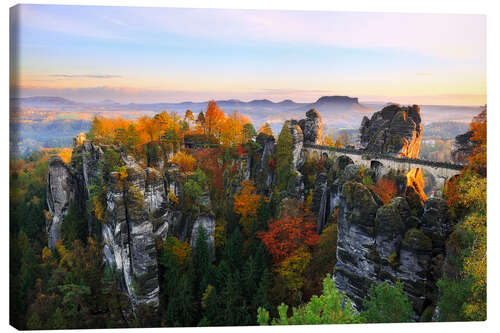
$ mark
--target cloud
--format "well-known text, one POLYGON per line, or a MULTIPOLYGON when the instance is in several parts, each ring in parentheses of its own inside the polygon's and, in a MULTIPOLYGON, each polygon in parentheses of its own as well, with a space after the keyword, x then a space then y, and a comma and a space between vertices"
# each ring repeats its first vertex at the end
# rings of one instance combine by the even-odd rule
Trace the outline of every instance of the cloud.
POLYGON ((371 13, 315 11, 265 10, 196 9, 174 8, 69 6, 46 5, 22 5, 21 15, 23 23, 44 31, 56 31, 72 35, 101 39, 112 39, 140 43, 150 39, 162 43, 158 38, 159 34, 166 34, 212 41, 223 41, 233 43, 252 43, 259 42, 278 43, 290 45, 316 45, 349 48, 376 49, 385 48, 403 50, 423 55, 463 61, 474 61, 484 63, 486 54, 486 15, 389 13, 371 13))
POLYGON ((51 74, 47 76, 58 78, 84 78, 103 79, 117 78, 121 78, 123 77, 119 75, 101 74, 51 74))

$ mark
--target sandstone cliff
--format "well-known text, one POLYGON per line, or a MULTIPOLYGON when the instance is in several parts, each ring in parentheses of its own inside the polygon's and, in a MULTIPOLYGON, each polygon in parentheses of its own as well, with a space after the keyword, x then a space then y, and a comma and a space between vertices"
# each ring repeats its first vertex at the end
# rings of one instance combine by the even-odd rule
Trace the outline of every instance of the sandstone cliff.
POLYGON ((46 222, 50 248, 54 248, 61 236, 60 229, 71 201, 76 201, 79 206, 88 205, 95 200, 103 199, 103 210, 98 223, 93 213, 88 216, 88 234, 97 237, 102 236, 104 257, 106 264, 117 269, 119 284, 129 297, 133 309, 137 304, 147 304, 157 307, 159 303, 158 266, 155 239, 164 240, 169 233, 183 240, 191 239, 191 245, 202 225, 208 236, 209 248, 213 250, 213 235, 215 231, 215 218, 209 213, 211 209, 209 199, 204 213, 194 217, 184 215, 168 198, 169 191, 179 196, 179 176, 175 166, 167 170, 141 166, 133 157, 124 153, 119 146, 100 146, 80 138, 75 143, 70 165, 66 165, 57 155, 50 158, 47 193, 50 219, 46 222), (114 167, 120 166, 120 172, 107 169, 110 159, 115 163, 114 167))
POLYGON ((304 138, 304 144, 320 144, 322 139, 322 126, 321 117, 318 111, 312 109, 308 111, 307 110, 305 119, 301 119, 298 123, 303 132, 304 138))
POLYGON ((334 273, 335 280, 338 288, 346 293, 359 310, 362 306, 362 300, 368 293, 370 286, 385 281, 401 281, 413 305, 417 318, 426 307, 436 303, 436 282, 439 276, 434 275, 434 264, 442 261, 445 240, 449 236, 450 228, 447 221, 447 205, 442 199, 432 198, 426 201, 421 215, 414 216, 406 197, 396 197, 384 206, 368 187, 356 181, 349 180, 342 187, 339 203, 337 253, 337 262, 334 273))
POLYGON ((361 136, 360 141, 363 148, 370 152, 380 153, 412 158, 418 158, 422 133, 422 129, 420 113, 420 108, 416 105, 406 107, 402 107, 398 105, 390 105, 385 107, 380 111, 374 113, 370 119, 365 116, 362 121, 360 131, 361 136))
POLYGON ((69 208, 70 203, 74 196, 73 179, 69 169, 59 156, 52 156, 49 160, 48 187, 47 188, 47 202, 49 213, 51 218, 47 221, 48 241, 48 245, 50 249, 54 249, 58 240, 61 238, 60 231, 63 220, 69 208))

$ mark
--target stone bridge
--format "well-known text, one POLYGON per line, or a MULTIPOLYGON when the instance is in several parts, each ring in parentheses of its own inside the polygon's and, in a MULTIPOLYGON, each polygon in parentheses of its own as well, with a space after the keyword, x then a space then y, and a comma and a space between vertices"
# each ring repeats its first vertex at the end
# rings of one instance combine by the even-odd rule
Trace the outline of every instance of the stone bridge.
POLYGON ((304 144, 303 148, 307 154, 317 154, 320 156, 326 155, 331 158, 335 155, 345 155, 351 158, 355 164, 363 165, 365 167, 374 169, 381 174, 385 174, 391 169, 407 173, 411 170, 421 168, 432 174, 438 184, 443 185, 445 181, 455 175, 459 174, 463 167, 462 165, 418 159, 413 159, 382 154, 371 153, 366 151, 361 150, 338 148, 327 146, 304 144))

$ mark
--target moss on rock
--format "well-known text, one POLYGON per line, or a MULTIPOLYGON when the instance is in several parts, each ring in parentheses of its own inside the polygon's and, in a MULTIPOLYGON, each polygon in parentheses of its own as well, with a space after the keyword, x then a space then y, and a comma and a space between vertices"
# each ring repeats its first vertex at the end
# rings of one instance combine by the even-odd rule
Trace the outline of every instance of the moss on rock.
POLYGON ((420 251, 432 251, 432 242, 430 238, 426 236, 423 232, 415 228, 412 228, 406 232, 405 236, 402 243, 404 247, 415 250, 420 251))

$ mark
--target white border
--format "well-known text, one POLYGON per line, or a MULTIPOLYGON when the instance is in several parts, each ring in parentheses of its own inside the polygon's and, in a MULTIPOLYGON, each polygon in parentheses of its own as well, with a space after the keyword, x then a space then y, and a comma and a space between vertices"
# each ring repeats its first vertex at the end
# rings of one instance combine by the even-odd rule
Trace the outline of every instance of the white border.
MULTIPOLYGON (((2 328, 8 331, 15 331, 8 324, 8 297, 9 293, 8 270, 9 251, 8 238, 8 161, 9 151, 8 147, 9 137, 8 116, 9 112, 9 41, 9 15, 8 8, 18 3, 130 6, 216 8, 262 9, 317 10, 383 12, 487 14, 487 67, 488 71, 487 82, 489 112, 488 117, 488 145, 489 149, 488 160, 490 166, 488 181, 489 202, 488 227, 488 282, 488 321, 480 323, 453 323, 368 325, 352 325, 289 327, 258 327, 259 331, 288 332, 297 332, 313 329, 320 332, 329 332, 333 330, 345 332, 359 332, 369 330, 374 333, 381 332, 412 332, 455 331, 498 330, 500 321, 497 311, 500 302, 499 285, 495 283, 498 276, 498 245, 500 217, 496 208, 500 186, 495 166, 500 162, 498 151, 500 131, 495 131, 500 121, 499 112, 500 104, 498 100, 499 51, 498 34, 500 22, 500 12, 497 5, 498 1, 478 0, 414 0, 410 1, 392 0, 352 0, 346 1, 308 0, 241 0, 237 2, 229 0, 162 0, 93 0, 83 1, 73 0, 59 1, 55 0, 35 1, 8 1, 2 1, 1 37, 2 53, 2 87, 0 132, 1 152, 1 205, 2 219, 1 238, 1 281, 2 295, 0 315, 2 328)), ((229 332, 235 328, 189 328, 187 329, 173 329, 179 332, 215 332, 221 330, 229 332)), ((237 328, 238 332, 253 332, 257 327, 237 328)), ((106 332, 113 332, 118 330, 106 330, 106 332)), ((137 330, 128 330, 125 332, 134 332, 137 330)))

